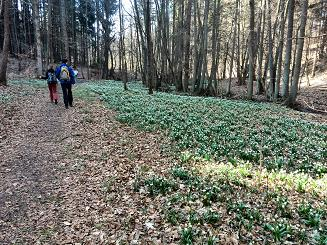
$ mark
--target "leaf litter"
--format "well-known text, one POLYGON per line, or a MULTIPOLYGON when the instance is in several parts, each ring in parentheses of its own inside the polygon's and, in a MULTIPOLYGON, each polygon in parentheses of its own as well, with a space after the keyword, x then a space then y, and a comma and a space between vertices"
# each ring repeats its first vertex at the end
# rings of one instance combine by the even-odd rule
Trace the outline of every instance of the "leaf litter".
POLYGON ((0 154, 2 158, 0 172, 1 195, 0 204, 0 241, 4 243, 49 244, 177 244, 209 244, 210 239, 218 244, 271 244, 278 241, 279 236, 290 244, 296 244, 300 239, 301 230, 306 232, 308 243, 320 244, 316 241, 323 241, 326 231, 326 216, 322 214, 318 230, 305 224, 298 214, 296 209, 305 198, 312 203, 313 209, 326 210, 326 205, 321 198, 307 193, 301 195, 294 191, 290 193, 283 190, 267 189, 264 185, 251 188, 231 179, 219 180, 197 173, 197 166, 203 164, 202 160, 192 159, 182 162, 170 152, 168 139, 159 132, 145 132, 116 121, 116 113, 107 109, 99 100, 87 101, 76 99, 75 107, 65 111, 61 102, 58 107, 49 104, 45 88, 26 85, 18 85, 26 91, 23 95, 17 95, 17 85, 13 85, 11 93, 14 99, 5 106, 1 105, 1 110, 10 108, 5 120, 1 121, 1 135, 0 154), (278 223, 291 225, 293 232, 274 230, 274 237, 264 224, 273 224, 278 223), (189 178, 181 171, 172 176, 172 170, 178 166, 189 172, 189 178), (292 218, 284 217, 289 206, 292 218), (149 194, 150 187, 154 190, 154 195, 149 194))

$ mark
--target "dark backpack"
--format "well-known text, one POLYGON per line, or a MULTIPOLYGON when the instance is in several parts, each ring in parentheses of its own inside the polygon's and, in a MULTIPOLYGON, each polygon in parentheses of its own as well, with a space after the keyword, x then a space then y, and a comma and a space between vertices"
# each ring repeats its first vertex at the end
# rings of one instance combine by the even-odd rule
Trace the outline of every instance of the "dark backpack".
POLYGON ((49 84, 56 83, 57 83, 57 79, 54 72, 48 72, 48 76, 47 81, 49 84))

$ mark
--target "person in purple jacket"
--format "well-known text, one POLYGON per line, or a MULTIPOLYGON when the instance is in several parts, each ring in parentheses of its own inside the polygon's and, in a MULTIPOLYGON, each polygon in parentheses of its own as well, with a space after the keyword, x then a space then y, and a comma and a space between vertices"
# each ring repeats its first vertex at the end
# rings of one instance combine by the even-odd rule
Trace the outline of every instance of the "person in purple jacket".
POLYGON ((68 109, 68 105, 72 107, 73 105, 72 85, 75 84, 75 78, 73 69, 69 66, 67 64, 68 60, 65 58, 63 59, 62 60, 62 64, 56 68, 55 74, 56 76, 60 82, 62 88, 65 107, 67 109, 68 109))

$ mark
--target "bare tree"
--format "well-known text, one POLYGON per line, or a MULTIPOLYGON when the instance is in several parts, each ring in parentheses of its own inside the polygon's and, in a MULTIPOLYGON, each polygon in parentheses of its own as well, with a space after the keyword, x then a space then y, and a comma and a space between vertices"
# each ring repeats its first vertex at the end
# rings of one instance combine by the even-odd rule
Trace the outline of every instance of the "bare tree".
POLYGON ((252 99, 253 93, 253 87, 254 67, 254 46, 253 48, 254 40, 254 15, 255 13, 254 8, 255 10, 254 0, 250 0, 249 5, 250 3, 250 28, 248 52, 249 52, 249 76, 247 85, 248 89, 247 97, 248 99, 252 99))
POLYGON ((119 12, 120 30, 120 61, 122 69, 121 71, 122 73, 122 78, 124 86, 124 90, 127 90, 127 82, 128 78, 127 71, 127 67, 126 54, 125 43, 124 16, 122 12, 123 5, 121 0, 119 0, 119 12))
POLYGON ((227 87, 226 95, 228 96, 231 95, 231 85, 232 81, 234 64, 235 50, 236 42, 237 26, 239 11, 239 0, 236 0, 235 5, 236 5, 235 12, 235 16, 233 22, 233 26, 232 24, 234 31, 233 30, 232 44, 231 57, 230 61, 229 74, 229 81, 227 87))
POLYGON ((61 27, 61 31, 62 39, 63 43, 62 44, 64 48, 63 49, 64 54, 62 54, 62 58, 65 57, 65 58, 69 58, 69 46, 67 28, 67 20, 66 5, 66 1, 64 0, 60 0, 60 13, 61 27))
POLYGON ((39 6, 39 0, 33 0, 33 7, 34 21, 35 35, 36 53, 37 64, 36 66, 37 72, 37 76, 39 79, 42 75, 42 57, 41 36, 40 25, 39 6))
POLYGON ((145 15, 145 31, 146 39, 147 47, 146 45, 147 69, 147 84, 149 88, 149 94, 153 94, 153 90, 155 82, 154 80, 155 80, 154 76, 155 74, 154 67, 153 46, 152 38, 151 33, 151 5, 150 0, 146 0, 144 17, 145 15))
POLYGON ((289 93, 289 87, 290 71, 290 67, 292 52, 293 32, 294 12, 294 0, 289 0, 288 7, 288 28, 287 37, 286 50, 284 68, 284 73, 282 91, 282 95, 283 97, 287 97, 289 93))
POLYGON ((308 4, 308 0, 302 0, 301 2, 302 6, 301 17, 300 27, 299 34, 297 41, 297 47, 295 64, 294 73, 291 89, 290 95, 287 101, 287 104, 292 105, 294 105, 297 96, 298 90, 298 85, 300 76, 302 57, 304 44, 305 32, 306 24, 307 20, 308 4))

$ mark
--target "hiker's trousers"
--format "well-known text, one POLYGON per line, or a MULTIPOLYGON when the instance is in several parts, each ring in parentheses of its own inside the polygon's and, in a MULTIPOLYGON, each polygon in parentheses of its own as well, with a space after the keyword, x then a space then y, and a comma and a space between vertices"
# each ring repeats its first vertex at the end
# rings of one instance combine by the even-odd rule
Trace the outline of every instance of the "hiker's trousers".
POLYGON ((65 83, 61 83, 62 90, 63 92, 63 96, 65 107, 68 107, 68 105, 72 106, 73 102, 72 88, 72 84, 65 83))
POLYGON ((48 86, 50 94, 50 98, 51 102, 53 102, 57 100, 58 101, 57 85, 56 83, 51 83, 53 84, 48 84, 48 86))

